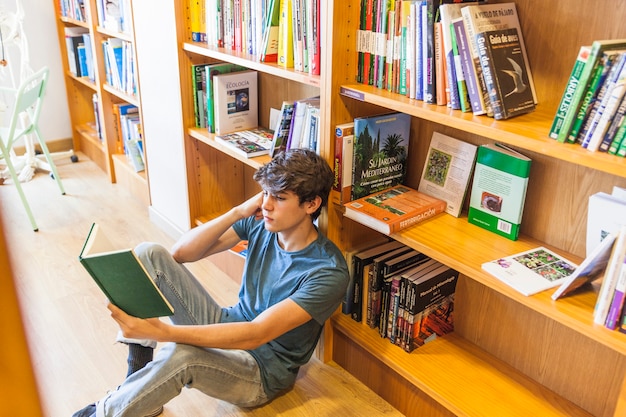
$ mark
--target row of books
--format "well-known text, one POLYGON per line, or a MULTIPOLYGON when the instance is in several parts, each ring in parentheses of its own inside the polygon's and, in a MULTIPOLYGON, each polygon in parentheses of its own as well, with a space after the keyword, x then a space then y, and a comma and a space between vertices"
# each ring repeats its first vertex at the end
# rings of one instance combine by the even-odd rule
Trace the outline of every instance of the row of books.
POLYGON ((524 155, 502 144, 488 144, 477 146, 438 132, 433 133, 418 189, 413 189, 404 185, 408 161, 410 127, 411 117, 402 113, 395 112, 379 115, 356 118, 351 122, 336 126, 334 169, 335 176, 334 189, 340 193, 340 200, 345 208, 345 216, 368 226, 384 234, 392 234, 444 211, 456 217, 461 214, 470 182, 473 179, 469 202, 468 221, 502 236, 514 240, 518 239, 530 173, 531 160, 524 155))
POLYGON ((135 95, 137 91, 137 73, 134 56, 134 47, 132 42, 110 37, 102 41, 106 82, 117 90, 129 95, 135 95))
POLYGON ((88 21, 84 3, 84 0, 60 0, 59 3, 61 16, 73 19, 84 22, 88 21))
POLYGON ((596 40, 589 46, 581 46, 575 61, 550 130, 549 136, 563 143, 576 143, 590 151, 598 151, 620 156, 626 156, 626 116, 626 39, 616 39, 614 40, 596 40))
POLYGON ((356 321, 364 321, 370 328, 378 330, 380 336, 409 352, 436 338, 452 332, 454 327, 453 315, 455 290, 458 277, 458 272, 423 254, 396 241, 371 242, 362 248, 347 251, 346 256, 351 276, 351 285, 342 306, 342 312, 349 315, 356 321))
POLYGON ((296 148, 307 148, 319 152, 319 139, 320 135, 319 122, 319 96, 295 101, 283 101, 280 110, 276 109, 275 115, 269 122, 275 129, 268 129, 261 127, 255 127, 215 136, 216 140, 232 148, 238 153, 248 158, 264 155, 275 155, 278 151, 296 148))
POLYGON ((515 3, 484 4, 477 2, 458 1, 441 4, 432 0, 410 0, 390 3, 362 0, 361 5, 361 22, 357 35, 358 64, 357 81, 404 95, 431 104, 446 105, 454 109, 481 115, 485 114, 496 119, 505 119, 534 110, 537 100, 515 3))
POLYGON ((126 103, 114 103, 112 106, 113 126, 117 145, 116 152, 125 154, 129 162, 136 172, 145 171, 145 163, 143 147, 143 132, 138 108, 135 105, 126 103))
POLYGON ((281 66, 316 75, 320 74, 320 0, 190 0, 190 20, 192 24, 192 41, 205 42, 212 47, 220 47, 249 54, 257 60, 264 62, 274 62, 281 66))
POLYGON ((77 27, 65 27, 64 30, 69 71, 75 76, 80 77, 88 77, 93 83, 95 80, 94 61, 91 46, 91 36, 87 28, 77 27))

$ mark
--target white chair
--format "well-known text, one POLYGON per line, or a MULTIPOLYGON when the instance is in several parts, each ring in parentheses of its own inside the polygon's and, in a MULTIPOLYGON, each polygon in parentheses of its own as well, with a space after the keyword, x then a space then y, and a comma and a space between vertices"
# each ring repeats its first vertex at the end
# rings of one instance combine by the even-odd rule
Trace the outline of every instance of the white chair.
POLYGON ((0 127, 0 163, 5 165, 19 194, 34 231, 39 230, 23 190, 12 160, 15 155, 13 147, 17 140, 32 133, 36 137, 49 166, 51 175, 55 180, 62 194, 66 194, 53 160, 39 129, 38 123, 49 74, 49 69, 45 67, 24 80, 17 89, 0 86, 0 92, 14 94, 14 102, 12 108, 7 112, 8 118, 4 126, 0 127))

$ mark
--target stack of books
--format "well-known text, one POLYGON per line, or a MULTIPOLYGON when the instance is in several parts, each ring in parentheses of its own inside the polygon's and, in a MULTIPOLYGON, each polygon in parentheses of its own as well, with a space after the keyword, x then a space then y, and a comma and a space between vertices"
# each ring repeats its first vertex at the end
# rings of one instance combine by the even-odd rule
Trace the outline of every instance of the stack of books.
POLYGON ((592 152, 599 151, 622 157, 626 156, 626 125, 625 121, 626 107, 626 39, 596 40, 589 46, 581 46, 571 72, 550 130, 549 136, 562 143, 575 143, 592 152))

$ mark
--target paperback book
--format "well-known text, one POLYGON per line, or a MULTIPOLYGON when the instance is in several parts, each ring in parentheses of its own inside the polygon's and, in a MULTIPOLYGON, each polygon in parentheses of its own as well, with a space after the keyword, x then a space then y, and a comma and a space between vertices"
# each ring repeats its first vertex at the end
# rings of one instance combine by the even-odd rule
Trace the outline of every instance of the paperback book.
POLYGON ((345 216, 384 234, 389 235, 400 231, 439 214, 445 211, 446 205, 445 201, 428 195, 403 185, 397 185, 390 188, 353 201, 345 205, 345 216))
POLYGON ((423 276, 409 279, 406 285, 403 327, 401 333, 400 345, 405 351, 410 352, 437 338, 450 333, 454 330, 454 298, 459 272, 445 265, 442 265, 423 276))
POLYGON ((594 249, 575 270, 559 287, 551 296, 554 301, 572 292, 585 284, 592 282, 600 277, 602 272, 606 267, 617 235, 613 233, 605 237, 603 241, 598 245, 594 249))
POLYGON ((517 240, 521 223, 529 177, 531 160, 525 156, 504 145, 497 143, 481 145, 478 149, 473 182, 470 197, 468 220, 471 223, 512 240, 517 240))
POLYGON ((461 10, 464 20, 466 30, 468 33, 468 39, 475 53, 474 57, 478 57, 478 47, 476 41, 476 34, 483 32, 511 28, 517 29, 524 65, 527 69, 528 87, 531 91, 534 103, 537 105, 538 101, 532 73, 528 58, 521 26, 515 2, 501 3, 485 3, 481 2, 480 4, 471 4, 461 10))
POLYGON ((263 155, 269 155, 272 142, 270 138, 254 135, 256 134, 247 134, 242 131, 220 135, 216 135, 215 140, 225 145, 237 153, 247 158, 257 157, 263 155))
POLYGON ((466 195, 477 152, 477 146, 434 131, 431 141, 426 161, 419 184, 418 191, 446 201, 446 212, 456 217, 460 215, 466 195))
POLYGON ((215 133, 221 135, 258 126, 258 103, 257 80, 257 72, 250 70, 222 74, 213 76, 214 85, 215 115, 215 133))
POLYGON ((497 120, 506 119, 533 111, 535 107, 534 97, 530 88, 529 69, 524 59, 523 46, 520 40, 519 31, 515 28, 476 33, 476 42, 484 78, 494 116, 497 120))
POLYGON ((566 281, 568 277, 572 275, 576 269, 577 265, 549 250, 543 247, 533 249, 487 262, 482 264, 482 269, 484 270, 524 295, 529 296, 559 285, 566 281))
POLYGON ((406 177, 411 118, 409 114, 397 112, 369 117, 354 118, 354 133, 355 137, 353 159, 352 184, 351 200, 356 200, 373 193, 402 183, 406 177))

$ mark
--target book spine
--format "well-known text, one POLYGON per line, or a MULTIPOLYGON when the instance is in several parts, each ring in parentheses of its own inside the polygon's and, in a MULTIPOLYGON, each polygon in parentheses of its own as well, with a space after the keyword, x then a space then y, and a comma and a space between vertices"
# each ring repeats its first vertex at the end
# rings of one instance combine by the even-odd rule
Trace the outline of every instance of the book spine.
POLYGON ((393 91, 394 87, 393 79, 394 81, 393 69, 395 45, 395 33, 396 11, 391 9, 388 13, 388 22, 386 34, 385 61, 382 65, 381 75, 381 80, 379 84, 379 88, 383 88, 389 91, 393 91))
POLYGON ((401 1, 401 19, 400 42, 400 56, 398 84, 398 93, 406 96, 408 93, 407 84, 408 86, 407 65, 410 59, 411 53, 409 28, 411 19, 411 1, 401 1))
POLYGON ((415 99, 419 100, 423 100, 424 96, 424 81, 423 83, 424 75, 424 67, 423 63, 424 59, 424 44, 423 39, 425 35, 425 1, 417 3, 416 10, 417 14, 416 19, 416 40, 415 63, 415 99))
POLYGON ((496 118, 501 117, 503 109, 502 108, 502 102, 499 98, 495 84, 493 63, 490 54, 489 47, 485 44, 489 41, 483 33, 478 33, 476 36, 477 48, 479 55, 480 62, 486 87, 489 92, 491 107, 496 118))
POLYGON ((405 218, 400 221, 390 224, 390 234, 396 233, 402 230, 412 226, 420 222, 436 215, 445 211, 446 203, 442 201, 436 205, 431 207, 426 210, 411 217, 405 218))
POLYGON ((435 0, 426 0, 426 22, 424 38, 424 66, 424 88, 423 101, 428 104, 436 104, 436 89, 434 40, 435 6, 435 0))
POLYGON ((620 320, 626 295, 626 257, 619 266, 618 277, 614 295, 610 306, 605 325, 608 329, 615 330, 620 324, 620 320))
POLYGON ((360 14, 359 29, 357 29, 357 72, 356 81, 359 83, 363 83, 364 77, 364 70, 366 38, 366 26, 367 4, 367 0, 360 0, 360 14))
POLYGON ((601 325, 605 324, 608 313, 619 275, 619 268, 622 264, 626 251, 626 224, 621 226, 616 242, 615 242, 605 271, 603 280, 594 310, 594 314, 593 319, 594 323, 601 325))
POLYGON ((455 38, 460 57, 461 63, 472 112, 477 115, 481 115, 486 113, 483 102, 482 92, 477 82, 476 72, 475 72, 472 58, 470 54, 470 49, 466 35, 463 18, 454 19, 452 23, 455 33, 455 38))
POLYGON ((616 156, 621 145, 624 141, 624 137, 626 136, 626 116, 622 120, 620 125, 614 137, 608 150, 608 153, 616 156))
POLYGON ((446 106, 448 101, 447 84, 445 73, 445 58, 443 54, 444 51, 442 35, 442 22, 436 22, 434 27, 435 33, 434 39, 435 45, 435 79, 437 80, 436 87, 436 105, 446 106))
POLYGON ((440 8, 441 17, 443 48, 443 56, 445 63, 446 93, 447 95, 447 106, 455 110, 460 109, 458 90, 456 87, 457 83, 454 64, 454 59, 452 49, 450 23, 450 18, 448 10, 448 5, 443 5, 440 8))
POLYGON ((623 123, 626 112, 626 94, 622 99, 618 107, 600 144, 598 150, 602 152, 608 152, 609 149, 614 139, 619 128, 623 123))
POLYGON ((458 47, 458 43, 456 37, 456 31, 454 25, 450 25, 452 49, 454 62, 455 73, 457 81, 457 89, 459 93, 459 102, 461 111, 466 112, 472 111, 471 109, 465 76, 463 72, 463 66, 458 47))
POLYGON ((579 83, 581 74, 587 60, 589 53, 589 47, 583 45, 580 49, 570 75, 556 113, 555 117, 551 126, 549 136, 554 139, 556 139, 562 127, 566 112, 572 103, 573 94, 576 88, 579 83))

